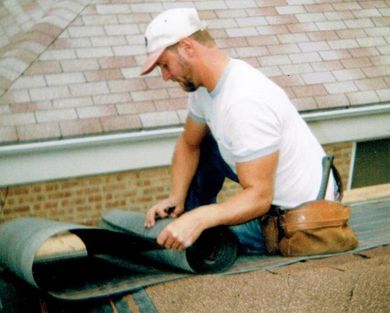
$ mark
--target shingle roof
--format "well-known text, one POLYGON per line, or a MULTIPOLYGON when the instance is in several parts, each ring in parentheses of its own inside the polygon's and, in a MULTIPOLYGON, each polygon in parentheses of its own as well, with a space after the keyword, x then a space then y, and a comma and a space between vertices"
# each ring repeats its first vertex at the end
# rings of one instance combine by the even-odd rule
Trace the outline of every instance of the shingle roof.
POLYGON ((148 128, 164 127, 182 124, 186 113, 186 95, 173 83, 162 81, 157 71, 146 77, 140 77, 139 73, 145 56, 143 33, 146 26, 153 16, 165 9, 176 6, 195 6, 206 21, 219 46, 231 56, 247 60, 284 88, 300 111, 313 110, 369 104, 390 100, 390 2, 386 0, 358 1, 326 0, 248 0, 240 1, 226 0, 178 2, 174 1, 90 0, 45 1, 29 0, 5 0, 0 7, 0 144, 123 131, 135 131, 148 128))

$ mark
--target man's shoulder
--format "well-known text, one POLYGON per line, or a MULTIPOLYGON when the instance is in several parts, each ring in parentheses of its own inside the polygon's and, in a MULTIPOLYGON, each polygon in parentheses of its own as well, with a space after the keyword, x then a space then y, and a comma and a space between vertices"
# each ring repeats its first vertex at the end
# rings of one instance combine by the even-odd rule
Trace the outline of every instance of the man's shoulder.
POLYGON ((260 69, 254 67, 250 64, 242 60, 236 59, 231 59, 231 70, 229 74, 228 81, 229 88, 233 88, 236 87, 241 89, 248 90, 252 89, 255 91, 261 92, 265 90, 269 92, 281 92, 282 90, 272 80, 262 73, 260 69))

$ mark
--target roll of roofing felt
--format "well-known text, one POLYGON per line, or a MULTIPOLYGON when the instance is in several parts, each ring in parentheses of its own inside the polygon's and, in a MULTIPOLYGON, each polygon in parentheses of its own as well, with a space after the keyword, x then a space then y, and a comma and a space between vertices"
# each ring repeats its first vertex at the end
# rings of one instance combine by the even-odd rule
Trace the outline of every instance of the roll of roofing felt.
MULTIPOLYGON (((190 247, 184 251, 180 251, 169 249, 143 249, 142 256, 157 262, 188 271, 198 273, 203 273, 220 272, 225 270, 233 264, 237 256, 237 248, 238 244, 235 235, 226 227, 218 227, 204 231, 198 240, 190 247)), ((162 230, 173 220, 171 219, 165 219, 157 220, 155 226, 149 229, 144 227, 144 223, 145 215, 141 213, 116 210, 103 215, 101 227, 131 234, 146 241, 156 242, 157 237, 162 230)))
MULTIPOLYGON (((193 245, 184 252, 162 249, 156 242, 156 236, 171 220, 159 220, 151 230, 143 227, 144 214, 116 210, 108 213, 103 218, 100 228, 63 223, 37 218, 22 218, 0 225, 0 264, 30 284, 43 290, 54 297, 65 300, 79 300, 97 298, 135 290, 145 286, 186 276, 190 273, 206 273, 223 271, 233 264, 237 256, 237 241, 229 229, 221 227, 205 231, 193 245), (84 248, 75 250, 47 249, 57 252, 38 256, 42 246, 53 239, 60 238, 63 243, 69 237, 69 233, 74 234, 81 239, 84 248)), ((53 245, 59 244, 57 240, 53 245)))

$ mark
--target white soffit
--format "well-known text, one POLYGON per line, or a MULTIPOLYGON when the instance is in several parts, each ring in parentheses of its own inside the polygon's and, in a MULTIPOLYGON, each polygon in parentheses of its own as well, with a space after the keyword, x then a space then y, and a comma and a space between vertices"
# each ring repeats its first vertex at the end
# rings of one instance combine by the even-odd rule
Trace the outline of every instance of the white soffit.
MULTIPOLYGON (((169 165, 176 140, 182 131, 181 127, 128 133, 97 136, 36 143, 24 143, 12 145, 0 146, 0 187, 61 179, 131 170, 169 165)), ((350 141, 359 141, 390 137, 390 103, 369 106, 309 113, 303 113, 302 116, 307 122, 315 135, 322 144, 329 144, 350 141)))

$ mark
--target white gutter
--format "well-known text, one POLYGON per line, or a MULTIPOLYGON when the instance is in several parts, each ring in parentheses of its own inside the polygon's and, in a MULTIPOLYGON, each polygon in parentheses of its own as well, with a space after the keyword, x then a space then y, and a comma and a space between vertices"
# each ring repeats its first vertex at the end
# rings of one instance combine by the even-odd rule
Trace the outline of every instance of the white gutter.
MULTIPOLYGON (((182 131, 181 127, 153 130, 145 130, 140 132, 104 135, 61 140, 0 146, 0 187, 53 180, 131 170, 169 165, 175 142, 182 131)), ((369 106, 309 113, 303 113, 302 116, 308 123, 313 132, 322 144, 328 144, 349 141, 358 141, 390 137, 390 103, 369 106)))
POLYGON ((352 107, 344 109, 338 109, 326 111, 309 113, 303 113, 302 116, 308 124, 315 135, 321 144, 328 144, 351 141, 363 141, 390 137, 390 102, 375 105, 356 107, 352 107))

